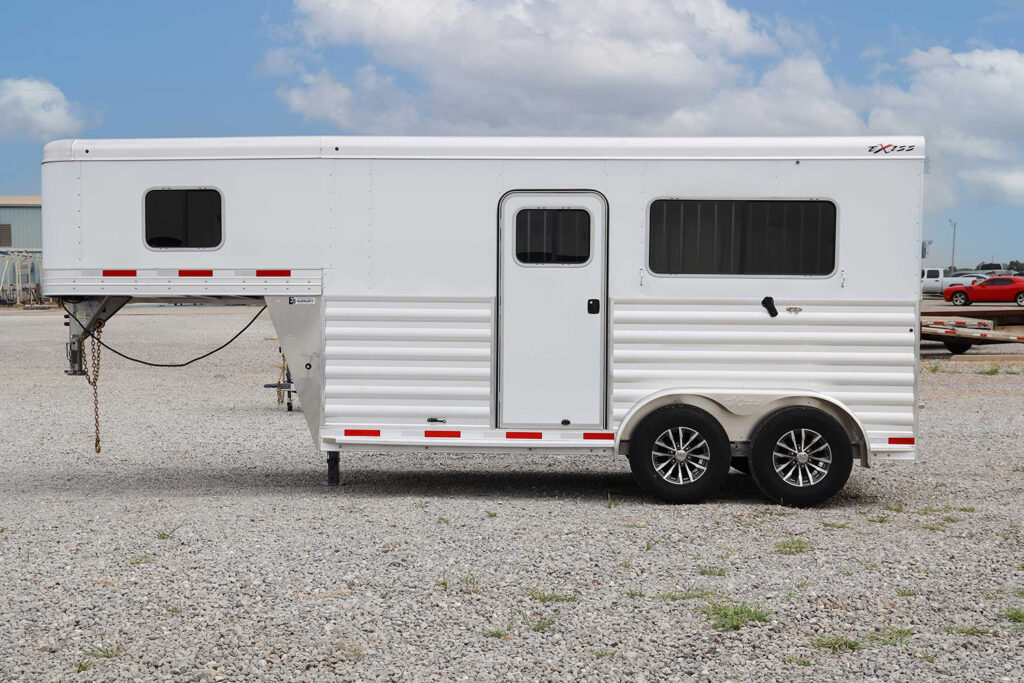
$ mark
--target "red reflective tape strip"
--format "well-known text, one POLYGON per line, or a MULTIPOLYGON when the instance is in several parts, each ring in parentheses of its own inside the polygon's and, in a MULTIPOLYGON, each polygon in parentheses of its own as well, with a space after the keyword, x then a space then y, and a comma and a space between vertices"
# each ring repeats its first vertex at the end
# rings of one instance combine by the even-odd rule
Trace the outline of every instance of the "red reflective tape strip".
POLYGON ((291 270, 285 270, 263 269, 265 270, 256 269, 256 277, 291 277, 291 270))
POLYGON ((888 440, 889 445, 915 445, 915 437, 890 437, 888 440))
POLYGON ((984 333, 981 333, 980 336, 983 337, 987 337, 988 335, 984 333))
POLYGON ((434 438, 461 438, 461 431, 443 431, 445 430, 437 431, 427 430, 423 433, 425 437, 434 438))
POLYGON ((343 432, 345 436, 368 437, 380 437, 380 430, 366 429, 347 429, 343 432))
POLYGON ((511 439, 542 439, 542 432, 521 432, 511 431, 506 433, 506 438, 511 439))
POLYGON ((178 273, 179 277, 213 277, 213 270, 179 270, 178 273))
POLYGON ((586 440, 614 440, 615 436, 614 433, 584 433, 582 437, 586 440))
POLYGON ((954 330, 946 330, 945 333, 948 334, 956 334, 956 331, 954 330))
POLYGON ((102 273, 103 277, 137 277, 137 270, 123 270, 113 269, 111 270, 103 270, 102 273))

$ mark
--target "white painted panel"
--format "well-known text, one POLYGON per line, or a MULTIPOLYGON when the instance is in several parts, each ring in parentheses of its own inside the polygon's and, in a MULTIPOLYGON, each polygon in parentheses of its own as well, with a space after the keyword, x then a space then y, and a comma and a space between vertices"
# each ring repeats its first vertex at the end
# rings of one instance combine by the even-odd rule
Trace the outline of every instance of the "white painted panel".
POLYGON ((509 427, 600 427, 604 420, 604 322, 606 314, 605 279, 605 240, 606 208, 602 197, 594 193, 517 193, 505 196, 501 205, 500 352, 499 374, 501 426, 509 427), (533 265, 520 263, 516 258, 516 217, 519 211, 534 208, 583 209, 590 214, 590 261, 581 265, 533 265), (587 302, 592 299, 598 300, 599 312, 590 314, 587 302))
POLYGON ((463 297, 493 296, 496 282, 496 233, 494 229, 498 200, 500 196, 499 161, 419 161, 385 160, 372 162, 372 206, 371 285, 374 295, 400 297, 418 293, 434 296, 463 297))
MULTIPOLYGON (((330 160, 280 160, 228 161, 146 161, 81 163, 82 261, 71 264, 53 262, 50 267, 123 268, 321 268, 331 222, 330 160), (218 189, 222 194, 224 239, 221 247, 214 250, 151 250, 144 241, 144 196, 148 190, 161 187, 209 187, 218 189)), ((57 193, 67 193, 66 186, 57 193)))

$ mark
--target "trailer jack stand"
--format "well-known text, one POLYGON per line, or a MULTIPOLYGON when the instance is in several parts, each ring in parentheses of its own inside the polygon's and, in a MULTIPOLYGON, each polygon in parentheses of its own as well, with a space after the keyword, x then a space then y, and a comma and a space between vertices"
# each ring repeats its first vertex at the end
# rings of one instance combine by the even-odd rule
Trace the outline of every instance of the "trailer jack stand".
POLYGON ((328 471, 327 486, 332 487, 339 486, 340 478, 339 465, 340 457, 340 453, 336 451, 328 452, 327 462, 328 464, 328 471))

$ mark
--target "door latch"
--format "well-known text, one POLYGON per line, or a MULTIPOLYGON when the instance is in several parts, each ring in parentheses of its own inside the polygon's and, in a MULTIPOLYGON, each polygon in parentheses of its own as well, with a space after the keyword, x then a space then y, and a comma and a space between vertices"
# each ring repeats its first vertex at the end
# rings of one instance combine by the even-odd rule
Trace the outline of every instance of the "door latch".
POLYGON ((600 311, 600 303, 599 299, 589 299, 587 303, 587 309, 589 314, 598 314, 600 311))

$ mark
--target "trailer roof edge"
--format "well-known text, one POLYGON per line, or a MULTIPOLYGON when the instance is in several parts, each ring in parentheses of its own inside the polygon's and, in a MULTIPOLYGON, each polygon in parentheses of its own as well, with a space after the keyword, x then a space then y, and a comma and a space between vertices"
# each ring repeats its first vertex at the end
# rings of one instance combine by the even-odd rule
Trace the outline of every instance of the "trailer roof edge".
POLYGON ((457 159, 791 159, 924 159, 926 142, 919 136, 833 137, 723 137, 714 138, 574 137, 409 137, 309 136, 299 137, 172 138, 134 139, 69 139, 55 141, 45 145, 42 163, 65 161, 108 160, 278 159, 359 158, 457 159))

